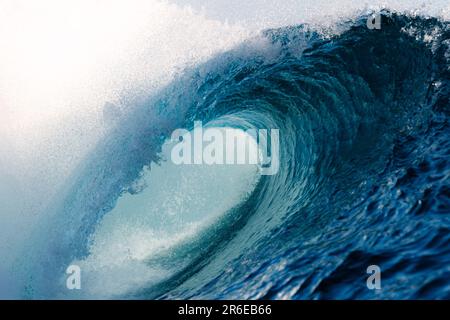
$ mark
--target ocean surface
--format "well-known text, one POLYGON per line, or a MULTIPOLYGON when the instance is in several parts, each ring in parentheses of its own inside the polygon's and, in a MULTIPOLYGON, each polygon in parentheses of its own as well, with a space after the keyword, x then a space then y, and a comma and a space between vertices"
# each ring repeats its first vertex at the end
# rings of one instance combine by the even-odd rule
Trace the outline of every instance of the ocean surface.
POLYGON ((21 254, 14 262, 14 272, 22 281, 19 297, 30 299, 55 298, 183 299, 450 299, 450 25, 447 21, 429 16, 406 14, 382 10, 380 29, 369 29, 365 13, 338 23, 338 33, 305 24, 269 29, 196 65, 184 69, 157 93, 134 102, 134 109, 117 120, 113 105, 104 116, 114 121, 110 130, 78 165, 46 210, 52 214, 36 226, 21 254), (280 167, 277 175, 260 176, 254 166, 176 166, 170 163, 167 144, 173 131, 178 128, 192 129, 195 120, 213 126, 241 129, 280 129, 280 167), (82 271, 82 290, 67 290, 65 270, 70 265, 79 265, 82 271), (366 284, 369 265, 378 265, 381 271, 381 290, 369 290, 366 284))

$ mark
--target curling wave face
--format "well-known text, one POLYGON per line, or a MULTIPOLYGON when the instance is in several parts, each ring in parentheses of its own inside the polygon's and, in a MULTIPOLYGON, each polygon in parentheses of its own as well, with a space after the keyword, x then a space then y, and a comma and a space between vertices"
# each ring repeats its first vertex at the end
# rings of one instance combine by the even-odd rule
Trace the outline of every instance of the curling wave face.
POLYGON ((80 166, 51 208, 54 219, 35 233, 33 242, 40 244, 26 256, 33 262, 34 278, 25 280, 23 296, 27 297, 92 298, 239 298, 243 299, 450 298, 450 128, 449 124, 450 56, 450 28, 448 23, 434 18, 412 17, 385 11, 382 16, 382 29, 368 30, 365 15, 345 25, 345 31, 337 35, 326 36, 305 25, 267 30, 257 39, 247 41, 235 49, 221 54, 186 72, 155 96, 139 104, 126 118, 121 120, 80 166), (178 128, 191 128, 196 120, 212 126, 245 129, 276 128, 280 130, 280 169, 275 176, 260 176, 255 166, 231 167, 176 167, 167 160, 167 145, 172 131, 178 128), (79 264, 83 271, 83 291, 69 291, 64 289, 65 271, 69 264, 79 264), (366 288, 366 268, 374 263, 382 268, 383 290, 372 291, 366 288))

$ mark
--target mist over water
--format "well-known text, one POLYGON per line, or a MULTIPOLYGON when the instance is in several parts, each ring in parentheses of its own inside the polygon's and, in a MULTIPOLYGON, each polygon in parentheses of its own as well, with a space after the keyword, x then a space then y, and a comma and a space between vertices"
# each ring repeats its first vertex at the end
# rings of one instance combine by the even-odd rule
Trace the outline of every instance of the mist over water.
POLYGON ((0 297, 5 298, 309 298, 448 298, 449 225, 448 26, 450 8, 447 1, 391 1, 363 3, 359 1, 207 1, 72 1, 4 1, 0 1, 0 230, 0 297), (254 166, 234 167, 177 167, 168 161, 167 140, 174 129, 192 126, 195 120, 241 129, 258 128, 280 128, 281 142, 281 172, 273 177, 259 177, 254 166), (392 290, 375 295, 364 288, 364 269, 369 263, 379 263, 388 270, 386 283, 392 290), (84 269, 83 291, 68 291, 65 287, 65 268, 74 262, 84 269), (386 7, 389 24, 376 35, 365 28, 366 14, 386 7), (401 276, 410 279, 408 283, 399 283, 401 276))

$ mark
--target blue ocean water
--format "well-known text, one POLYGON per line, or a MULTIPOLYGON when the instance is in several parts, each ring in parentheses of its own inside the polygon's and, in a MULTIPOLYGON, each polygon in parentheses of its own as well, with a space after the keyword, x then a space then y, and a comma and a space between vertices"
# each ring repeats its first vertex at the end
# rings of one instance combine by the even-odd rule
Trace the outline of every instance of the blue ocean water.
MULTIPOLYGON (((410 16, 384 11, 381 30, 366 28, 367 15, 341 24, 345 30, 338 35, 327 35, 306 25, 267 30, 261 36, 269 45, 259 46, 250 41, 183 73, 156 96, 139 102, 133 113, 120 123, 79 168, 52 207, 56 214, 51 226, 37 232, 36 241, 42 241, 41 250, 27 254, 43 270, 26 281, 23 292, 25 298, 67 297, 58 280, 70 263, 82 263, 97 277, 100 272, 111 276, 101 279, 104 290, 91 292, 90 297, 166 299, 450 299, 450 48, 450 25, 433 17, 410 16), (160 246, 156 253, 148 254, 136 269, 133 265, 123 269, 121 252, 106 261, 92 258, 96 242, 93 238, 101 221, 111 213, 126 194, 141 194, 148 186, 140 184, 144 168, 153 163, 164 165, 163 145, 175 128, 191 128, 196 120, 240 129, 261 128, 278 128, 280 132, 280 169, 277 175, 260 177, 256 185, 243 200, 233 206, 224 214, 186 239, 160 246), (369 290, 366 285, 367 269, 372 264, 381 268, 382 290, 369 290), (133 271, 146 275, 121 282, 120 278, 133 271), (108 280, 117 283, 116 287, 108 285, 108 280)), ((209 183, 233 189, 229 181, 217 178, 190 183, 209 183)), ((71 293, 69 297, 85 298, 83 291, 71 293)), ((161 185, 161 180, 150 180, 145 184, 161 185)), ((163 203, 170 203, 175 198, 162 198, 163 203)), ((144 237, 138 242, 144 246, 148 238, 144 237)))

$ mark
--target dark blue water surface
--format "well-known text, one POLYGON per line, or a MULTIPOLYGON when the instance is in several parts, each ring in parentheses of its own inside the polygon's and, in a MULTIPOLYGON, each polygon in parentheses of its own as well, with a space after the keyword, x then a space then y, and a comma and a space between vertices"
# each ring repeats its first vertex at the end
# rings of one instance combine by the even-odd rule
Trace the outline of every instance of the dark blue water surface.
MULTIPOLYGON (((265 31, 263 35, 270 45, 263 48, 246 43, 232 51, 223 54, 184 74, 156 97, 146 101, 100 145, 75 179, 59 209, 65 213, 56 223, 79 226, 58 236, 61 240, 48 253, 56 272, 62 272, 69 262, 88 255, 88 239, 99 219, 114 207, 116 199, 137 179, 144 165, 157 160, 161 144, 175 128, 192 127, 194 120, 210 121, 224 118, 224 125, 239 128, 279 128, 280 134, 281 170, 275 175, 262 177, 251 196, 195 240, 150 263, 173 266, 183 259, 191 261, 168 279, 155 285, 139 285, 123 298, 302 299, 369 299, 450 298, 450 48, 450 28, 448 23, 432 18, 407 16, 384 12, 380 31, 367 29, 365 17, 343 24, 347 31, 327 37, 303 25, 265 31), (366 285, 368 265, 378 265, 381 270, 381 290, 369 290, 366 285)), ((49 286, 38 284, 31 295, 52 295, 49 286)))

